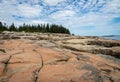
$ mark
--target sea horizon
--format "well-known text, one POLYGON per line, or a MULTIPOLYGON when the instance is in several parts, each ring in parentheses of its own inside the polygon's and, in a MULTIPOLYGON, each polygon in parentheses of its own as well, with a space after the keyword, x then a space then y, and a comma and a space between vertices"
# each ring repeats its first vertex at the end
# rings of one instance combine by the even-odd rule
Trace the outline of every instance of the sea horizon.
POLYGON ((103 36, 100 36, 103 38, 115 40, 120 40, 120 35, 107 35, 103 36))

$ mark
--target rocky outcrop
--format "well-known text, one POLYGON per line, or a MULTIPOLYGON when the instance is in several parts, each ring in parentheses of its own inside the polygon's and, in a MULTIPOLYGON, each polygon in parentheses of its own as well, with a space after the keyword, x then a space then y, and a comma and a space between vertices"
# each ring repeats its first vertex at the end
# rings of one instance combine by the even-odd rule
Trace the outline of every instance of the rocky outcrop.
POLYGON ((118 41, 114 41, 110 40, 112 41, 108 40, 90 40, 92 41, 88 41, 87 44, 90 45, 95 45, 107 47, 111 47, 120 46, 120 42, 118 41))
POLYGON ((63 48, 75 51, 79 51, 92 53, 97 54, 109 55, 117 58, 120 58, 120 50, 119 52, 120 46, 120 41, 110 40, 106 40, 101 38, 100 40, 100 38, 96 40, 96 38, 90 39, 92 38, 85 38, 83 39, 73 39, 61 41, 58 42, 63 48))
MULTIPOLYGON (((88 42, 93 40, 97 38, 95 37, 80 37, 68 35, 63 35, 63 37, 62 38, 62 34, 52 34, 43 34, 35 33, 37 34, 26 33, 28 34, 22 33, 12 33, 12 36, 19 37, 19 38, 14 38, 4 39, 0 40, 0 82, 119 82, 120 80, 120 69, 119 52, 120 47, 117 45, 110 47, 96 44, 88 44, 88 42), (21 38, 22 37, 33 37, 35 38, 21 38), (37 40, 35 37, 43 37, 42 39, 37 38, 37 40), (109 55, 111 55, 114 57, 109 57, 109 55), (104 54, 106 56, 101 56, 104 54)), ((117 41, 111 40, 113 43, 117 41)), ((103 40, 102 38, 100 41, 103 40)), ((109 42, 108 39, 107 42, 109 42)))

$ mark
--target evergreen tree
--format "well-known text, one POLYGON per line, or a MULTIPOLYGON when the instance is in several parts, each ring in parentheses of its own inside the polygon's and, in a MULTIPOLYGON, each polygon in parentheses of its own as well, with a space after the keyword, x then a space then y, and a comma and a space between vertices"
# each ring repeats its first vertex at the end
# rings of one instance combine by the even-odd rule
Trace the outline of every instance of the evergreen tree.
POLYGON ((9 30, 6 25, 6 24, 3 25, 1 21, 0 23, 0 32, 7 30, 12 31, 17 31, 22 32, 20 31, 31 32, 38 32, 49 33, 47 32, 54 33, 63 33, 70 34, 70 33, 69 29, 66 28, 61 25, 52 24, 50 26, 49 23, 45 24, 31 25, 26 25, 24 22, 24 24, 19 26, 18 28, 18 30, 15 26, 13 22, 9 27, 9 30))
POLYGON ((3 26, 1 21, 0 24, 0 28, 3 26))
POLYGON ((8 29, 6 25, 6 24, 5 22, 3 26, 2 22, 0 22, 0 32, 5 31, 9 30, 8 29))
POLYGON ((18 30, 19 32, 23 31, 23 27, 21 26, 19 26, 18 30))
POLYGON ((46 32, 50 32, 49 24, 47 24, 46 27, 46 32))
POLYGON ((3 30, 3 26, 1 21, 0 23, 0 32, 4 31, 3 30))
POLYGON ((17 31, 17 29, 14 24, 13 22, 9 28, 9 31, 17 31))

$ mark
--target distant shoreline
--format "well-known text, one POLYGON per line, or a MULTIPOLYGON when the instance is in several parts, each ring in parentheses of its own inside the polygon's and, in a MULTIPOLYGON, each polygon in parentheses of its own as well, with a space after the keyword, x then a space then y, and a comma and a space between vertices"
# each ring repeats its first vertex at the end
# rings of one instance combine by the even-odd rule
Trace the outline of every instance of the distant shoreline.
POLYGON ((112 35, 108 36, 100 36, 103 38, 115 40, 120 40, 120 35, 112 35))

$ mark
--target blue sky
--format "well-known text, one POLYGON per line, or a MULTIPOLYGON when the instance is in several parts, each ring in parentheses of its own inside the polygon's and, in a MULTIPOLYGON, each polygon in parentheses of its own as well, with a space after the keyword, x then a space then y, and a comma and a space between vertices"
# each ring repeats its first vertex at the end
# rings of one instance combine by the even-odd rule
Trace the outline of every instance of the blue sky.
POLYGON ((50 23, 51 24, 53 23, 62 25, 70 29, 71 33, 73 33, 77 35, 120 35, 120 0, 0 0, 0 21, 7 23, 9 26, 13 21, 17 26, 23 24, 24 22, 27 24, 50 23))

